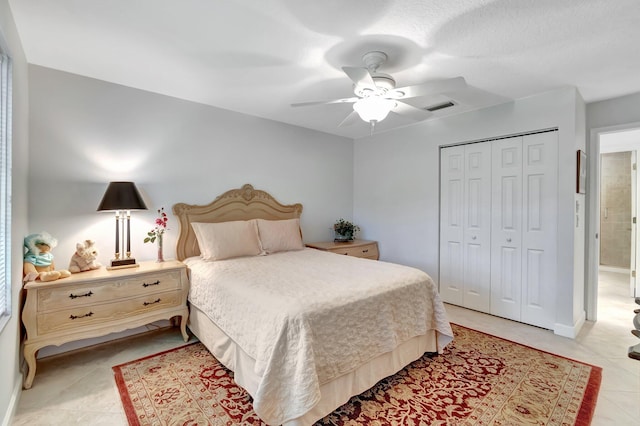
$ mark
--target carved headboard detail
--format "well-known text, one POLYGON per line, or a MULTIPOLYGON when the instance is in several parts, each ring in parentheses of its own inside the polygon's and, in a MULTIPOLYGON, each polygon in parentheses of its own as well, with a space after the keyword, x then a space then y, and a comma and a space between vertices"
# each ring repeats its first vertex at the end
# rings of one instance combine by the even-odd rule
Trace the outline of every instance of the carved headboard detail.
POLYGON ((270 220, 278 220, 299 218, 303 208, 302 204, 283 205, 267 192, 260 190, 256 190, 251 184, 245 184, 239 189, 233 189, 224 193, 207 205, 193 205, 182 203, 175 204, 172 209, 173 213, 178 219, 180 226, 180 231, 177 243, 176 254, 178 260, 183 260, 189 257, 198 256, 200 252, 196 238, 191 223, 196 222, 214 223, 258 218, 270 220))

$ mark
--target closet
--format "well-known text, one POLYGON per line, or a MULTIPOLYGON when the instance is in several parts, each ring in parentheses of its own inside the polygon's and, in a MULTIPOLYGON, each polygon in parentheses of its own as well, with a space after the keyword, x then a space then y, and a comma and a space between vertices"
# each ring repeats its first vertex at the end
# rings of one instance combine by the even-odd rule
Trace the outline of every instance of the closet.
POLYGON ((557 130, 441 148, 440 159, 441 174, 440 233, 440 294, 445 302, 546 328, 553 328, 555 318, 558 173, 557 130))

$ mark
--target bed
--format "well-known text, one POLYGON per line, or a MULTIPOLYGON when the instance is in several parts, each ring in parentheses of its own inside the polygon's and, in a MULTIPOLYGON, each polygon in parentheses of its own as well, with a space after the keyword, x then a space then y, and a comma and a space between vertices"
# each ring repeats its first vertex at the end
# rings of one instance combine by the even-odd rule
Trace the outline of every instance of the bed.
POLYGON ((189 328, 219 361, 234 372, 234 380, 251 395, 255 412, 265 423, 292 426, 312 424, 384 378, 395 373, 427 352, 440 352, 454 337, 435 285, 427 274, 417 269, 390 263, 339 255, 303 247, 299 221, 302 211, 302 204, 282 205, 272 195, 248 185, 225 192, 208 205, 175 204, 172 211, 181 225, 176 250, 177 258, 188 265, 191 279, 189 328))

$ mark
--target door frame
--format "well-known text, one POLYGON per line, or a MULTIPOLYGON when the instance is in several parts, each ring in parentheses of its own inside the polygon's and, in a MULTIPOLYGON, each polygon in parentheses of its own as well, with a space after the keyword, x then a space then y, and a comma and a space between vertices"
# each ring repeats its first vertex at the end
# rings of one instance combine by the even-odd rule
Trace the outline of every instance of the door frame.
POLYGON ((588 187, 586 196, 588 208, 586 239, 588 246, 588 257, 585 263, 587 281, 585 294, 586 320, 597 321, 599 252, 600 244, 599 236, 600 228, 600 136, 604 134, 621 132, 640 129, 640 121, 618 125, 594 128, 590 130, 589 144, 587 148, 588 154, 588 187), (590 258, 594 262, 589 262, 590 258))

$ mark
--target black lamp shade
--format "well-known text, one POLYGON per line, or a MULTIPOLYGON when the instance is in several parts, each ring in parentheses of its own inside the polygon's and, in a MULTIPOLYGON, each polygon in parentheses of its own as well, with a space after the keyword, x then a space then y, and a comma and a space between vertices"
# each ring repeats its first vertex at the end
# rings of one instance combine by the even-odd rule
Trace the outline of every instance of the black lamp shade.
POLYGON ((133 182, 110 182, 100 203, 96 211, 134 210, 147 210, 147 207, 135 185, 133 182))

